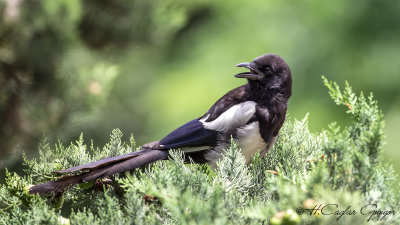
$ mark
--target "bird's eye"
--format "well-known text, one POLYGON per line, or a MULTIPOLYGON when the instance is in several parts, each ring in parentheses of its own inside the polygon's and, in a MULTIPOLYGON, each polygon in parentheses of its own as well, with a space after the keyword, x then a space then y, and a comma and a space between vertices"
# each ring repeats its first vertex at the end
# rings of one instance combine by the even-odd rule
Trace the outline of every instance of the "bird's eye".
POLYGON ((269 66, 267 66, 263 69, 267 72, 269 72, 273 69, 269 66))

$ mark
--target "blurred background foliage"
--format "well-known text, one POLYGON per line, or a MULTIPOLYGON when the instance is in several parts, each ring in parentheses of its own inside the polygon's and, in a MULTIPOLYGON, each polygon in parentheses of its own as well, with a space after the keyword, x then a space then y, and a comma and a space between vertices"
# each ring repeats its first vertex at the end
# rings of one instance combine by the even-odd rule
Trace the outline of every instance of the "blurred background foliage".
POLYGON ((244 80, 234 79, 233 75, 241 71, 233 66, 240 62, 249 61, 263 53, 276 53, 285 58, 291 68, 294 80, 293 93, 289 107, 290 117, 302 118, 309 112, 310 130, 319 131, 335 120, 342 125, 349 123, 344 113, 331 102, 326 88, 322 84, 321 75, 342 84, 347 79, 356 91, 373 92, 385 114, 387 142, 385 153, 387 160, 400 165, 399 139, 400 115, 400 1, 390 0, 320 1, 316 0, 292 1, 253 0, 245 2, 237 0, 230 1, 138 0, 0 0, 0 168, 9 167, 16 171, 21 164, 21 151, 34 157, 40 139, 45 136, 51 143, 59 139, 65 144, 82 133, 99 145, 104 145, 112 128, 119 128, 126 134, 133 133, 139 144, 158 139, 183 123, 201 115, 220 97, 229 90, 243 84, 244 80))

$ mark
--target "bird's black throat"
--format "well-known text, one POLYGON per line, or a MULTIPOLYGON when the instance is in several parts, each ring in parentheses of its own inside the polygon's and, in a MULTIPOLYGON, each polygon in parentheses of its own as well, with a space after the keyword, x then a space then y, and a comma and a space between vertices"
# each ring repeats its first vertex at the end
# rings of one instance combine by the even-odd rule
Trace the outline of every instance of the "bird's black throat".
POLYGON ((268 81, 252 80, 249 79, 248 82, 249 87, 249 91, 256 102, 265 102, 265 103, 273 101, 277 99, 278 98, 282 101, 287 101, 289 98, 291 94, 291 87, 287 87, 287 85, 282 86, 282 85, 277 86, 268 81))

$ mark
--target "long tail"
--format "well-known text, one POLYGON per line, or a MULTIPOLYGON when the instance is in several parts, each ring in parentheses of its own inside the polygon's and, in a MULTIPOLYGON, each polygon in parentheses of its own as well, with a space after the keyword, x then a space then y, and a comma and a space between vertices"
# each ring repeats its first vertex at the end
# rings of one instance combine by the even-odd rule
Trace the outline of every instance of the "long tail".
POLYGON ((68 173, 80 171, 86 171, 81 174, 64 176, 57 180, 52 181, 36 185, 30 188, 29 193, 32 194, 45 194, 53 192, 60 192, 70 187, 79 183, 89 182, 100 178, 127 171, 144 166, 145 165, 160 160, 164 160, 168 158, 169 153, 165 150, 154 150, 147 149, 127 154, 119 156, 103 159, 98 161, 83 165, 55 172, 57 173, 68 173))

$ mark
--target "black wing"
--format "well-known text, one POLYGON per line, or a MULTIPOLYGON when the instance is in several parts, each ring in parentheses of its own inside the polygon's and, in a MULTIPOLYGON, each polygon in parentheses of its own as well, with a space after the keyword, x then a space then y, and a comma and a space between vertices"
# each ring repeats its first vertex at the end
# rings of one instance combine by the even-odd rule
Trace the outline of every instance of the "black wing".
MULTIPOLYGON (((173 131, 160 141, 159 140, 159 144, 164 148, 194 147, 203 146, 216 146, 219 133, 218 131, 212 130, 205 128, 202 123, 198 119, 194 119, 173 131)), ((247 90, 249 88, 248 85, 244 85, 230 91, 218 100, 208 111, 202 118, 208 117, 204 120, 207 122, 213 121, 217 118, 224 112, 231 107, 238 103, 250 100, 247 90)))
POLYGON ((160 139, 159 144, 164 148, 173 149, 171 148, 189 147, 210 146, 214 146, 216 145, 219 132, 212 130, 206 129, 203 125, 198 119, 194 119, 178 128, 173 131, 161 140, 160 139))

